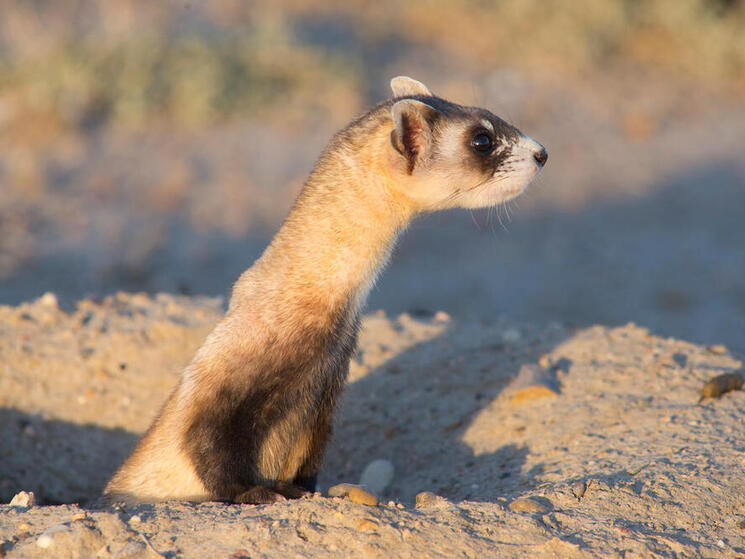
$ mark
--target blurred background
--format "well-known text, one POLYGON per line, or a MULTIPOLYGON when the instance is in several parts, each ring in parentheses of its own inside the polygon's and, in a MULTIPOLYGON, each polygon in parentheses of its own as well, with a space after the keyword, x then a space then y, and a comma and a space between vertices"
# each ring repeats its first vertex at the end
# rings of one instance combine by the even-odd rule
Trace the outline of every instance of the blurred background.
POLYGON ((308 1, 0 0, 0 303, 14 304, 54 290, 64 307, 72 308, 78 299, 122 290, 227 295, 233 281, 259 254, 278 227, 329 136, 370 105, 389 96, 389 78, 402 73, 425 82, 435 93, 457 102, 485 106, 544 144, 551 155, 545 171, 523 196, 506 207, 480 212, 457 211, 420 218, 402 239, 389 268, 371 295, 370 308, 427 313, 441 308, 455 316, 488 321, 501 314, 528 321, 615 325, 634 321, 658 333, 745 351, 745 0, 531 0, 509 1, 436 0, 408 2, 350 0, 308 1))

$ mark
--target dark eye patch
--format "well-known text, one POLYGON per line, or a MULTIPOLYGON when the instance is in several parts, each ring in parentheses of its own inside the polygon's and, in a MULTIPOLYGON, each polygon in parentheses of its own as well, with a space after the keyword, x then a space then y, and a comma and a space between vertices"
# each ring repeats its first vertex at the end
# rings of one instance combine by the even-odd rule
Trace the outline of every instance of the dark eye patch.
POLYGON ((493 140, 491 136, 484 132, 479 132, 474 135, 472 140, 471 145, 473 149, 480 153, 488 153, 493 150, 494 144, 493 140))

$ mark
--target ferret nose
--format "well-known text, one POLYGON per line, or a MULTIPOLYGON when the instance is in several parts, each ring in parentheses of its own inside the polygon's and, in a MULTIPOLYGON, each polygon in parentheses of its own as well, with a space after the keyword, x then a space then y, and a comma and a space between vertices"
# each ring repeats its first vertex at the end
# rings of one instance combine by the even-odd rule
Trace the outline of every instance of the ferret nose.
POLYGON ((543 167, 548 159, 548 155, 545 148, 541 147, 540 151, 535 152, 533 156, 535 160, 539 167, 543 167))

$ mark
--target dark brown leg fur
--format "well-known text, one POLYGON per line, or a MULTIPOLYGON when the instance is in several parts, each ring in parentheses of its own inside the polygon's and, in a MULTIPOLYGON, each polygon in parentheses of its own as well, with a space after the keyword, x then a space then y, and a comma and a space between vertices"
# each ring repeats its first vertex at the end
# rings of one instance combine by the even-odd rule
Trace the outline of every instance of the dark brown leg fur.
POLYGON ((300 486, 287 482, 278 482, 272 487, 257 485, 252 487, 238 494, 234 497, 233 502, 247 504, 268 504, 288 499, 297 499, 311 495, 311 492, 300 486))
POLYGON ((281 481, 276 483, 273 489, 278 493, 288 499, 296 499, 308 496, 312 493, 300 486, 290 482, 283 482, 281 481))
MULTIPOLYGON (((280 497, 299 498, 316 488, 312 480, 318 471, 329 436, 334 406, 347 375, 349 357, 355 345, 358 319, 352 324, 341 318, 338 326, 320 340, 310 339, 304 345, 318 348, 299 361, 288 363, 287 368, 257 377, 251 384, 227 383, 212 391, 212 398, 204 400, 186 431, 182 443, 193 464, 197 474, 212 497, 217 500, 251 503, 276 502, 280 497), (297 472, 287 472, 293 481, 277 482, 263 476, 257 465, 262 446, 271 430, 292 414, 308 418, 301 428, 310 438, 305 461, 297 472)), ((289 440, 301 435, 299 426, 295 426, 298 432, 285 434, 289 440)))
POLYGON ((312 493, 316 491, 318 477, 316 473, 314 475, 306 477, 297 476, 293 481, 295 485, 299 486, 312 493))
POLYGON ((262 486, 254 486, 249 489, 235 496, 232 502, 248 504, 268 504, 280 501, 285 500, 284 496, 278 492, 268 487, 262 486))
POLYGON ((303 488, 307 491, 312 493, 316 490, 318 474, 317 474, 320 467, 325 449, 331 434, 332 415, 334 410, 335 393, 331 393, 323 401, 320 408, 307 457, 293 481, 294 484, 303 488))

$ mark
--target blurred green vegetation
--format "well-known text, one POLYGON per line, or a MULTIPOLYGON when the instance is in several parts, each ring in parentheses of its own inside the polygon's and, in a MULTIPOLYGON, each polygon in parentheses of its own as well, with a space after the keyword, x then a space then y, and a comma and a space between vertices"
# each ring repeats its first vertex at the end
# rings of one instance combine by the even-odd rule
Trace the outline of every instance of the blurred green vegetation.
POLYGON ((745 0, 528 0, 495 2, 468 0, 427 0, 412 2, 353 0, 330 0, 321 3, 302 0, 198 3, 186 6, 166 1, 159 9, 137 0, 99 3, 82 0, 4 4, 0 33, 0 102, 13 105, 16 113, 33 112, 58 115, 63 121, 87 127, 105 123, 137 128, 161 120, 195 126, 240 114, 254 114, 297 101, 309 110, 318 106, 332 112, 340 95, 354 111, 368 70, 358 52, 395 44, 398 49, 433 48, 474 68, 487 70, 506 65, 557 72, 584 73, 631 65, 716 85, 745 89, 745 0), (354 46, 296 33, 306 22, 326 21, 352 30, 354 46), (13 32, 20 22, 27 26, 24 33, 13 32))
POLYGON ((253 114, 268 108, 302 104, 309 110, 322 107, 329 92, 336 93, 357 79, 355 66, 347 57, 296 43, 283 25, 273 25, 269 28, 236 29, 212 35, 200 34, 190 31, 169 36, 153 30, 137 33, 112 42, 93 38, 74 40, 67 38, 54 48, 32 56, 0 58, 0 88, 26 111, 60 114, 68 124, 80 124, 83 128, 94 127, 103 123, 136 128, 163 120, 187 125, 201 125, 237 114, 253 114))

